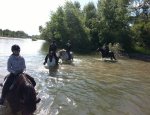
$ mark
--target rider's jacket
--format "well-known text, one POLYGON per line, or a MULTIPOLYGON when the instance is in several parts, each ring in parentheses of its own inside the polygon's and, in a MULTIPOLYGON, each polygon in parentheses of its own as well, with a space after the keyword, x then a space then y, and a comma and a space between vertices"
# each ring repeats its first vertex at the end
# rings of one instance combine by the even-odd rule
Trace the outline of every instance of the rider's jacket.
POLYGON ((68 51, 72 50, 71 49, 71 44, 69 43, 67 43, 65 49, 68 51))
POLYGON ((26 68, 25 61, 23 57, 19 55, 20 56, 16 56, 12 54, 11 56, 10 54, 10 56, 7 63, 7 70, 11 73, 15 73, 15 74, 23 72, 26 68))

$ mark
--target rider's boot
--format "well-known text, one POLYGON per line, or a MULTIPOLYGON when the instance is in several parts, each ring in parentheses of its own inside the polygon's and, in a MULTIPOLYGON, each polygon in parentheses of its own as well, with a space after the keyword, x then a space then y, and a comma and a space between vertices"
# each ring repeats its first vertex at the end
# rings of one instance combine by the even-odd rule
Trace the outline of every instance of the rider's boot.
POLYGON ((3 87, 1 96, 0 101, 0 105, 3 105, 5 100, 5 98, 7 94, 8 90, 7 91, 7 86, 5 84, 4 87, 3 87))

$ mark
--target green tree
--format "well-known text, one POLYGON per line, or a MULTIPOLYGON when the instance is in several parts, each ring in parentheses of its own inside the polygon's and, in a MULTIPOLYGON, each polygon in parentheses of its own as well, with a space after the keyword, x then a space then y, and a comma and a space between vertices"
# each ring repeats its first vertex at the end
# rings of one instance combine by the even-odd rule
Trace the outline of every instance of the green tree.
POLYGON ((0 36, 3 36, 3 31, 4 30, 0 29, 0 36))
POLYGON ((129 14, 127 9, 128 3, 128 1, 126 0, 100 0, 98 3, 98 16, 100 21, 99 22, 99 40, 101 44, 107 43, 105 44, 119 42, 123 47, 124 48, 128 50, 131 48, 132 44, 132 40, 130 34, 130 30, 128 21, 129 17, 129 14))
POLYGON ((149 17, 150 15, 150 2, 147 0, 141 0, 137 1, 133 0, 131 3, 131 8, 130 6, 131 12, 132 13, 134 14, 132 15, 131 16, 131 20, 132 24, 131 28, 133 33, 133 39, 135 43, 135 46, 138 46, 146 48, 150 48, 150 21, 149 17), (137 5, 134 5, 135 4, 137 5))
POLYGON ((89 49, 88 45, 89 47, 89 40, 87 36, 87 32, 86 34, 83 24, 83 20, 82 22, 83 17, 81 16, 83 16, 80 10, 74 6, 75 5, 70 2, 67 2, 64 9, 65 9, 65 20, 67 27, 68 35, 68 39, 72 39, 70 40, 74 42, 71 43, 73 43, 73 47, 76 48, 73 50, 84 51, 89 49))
POLYGON ((88 4, 84 6, 83 10, 85 21, 85 27, 87 28, 89 39, 91 43, 91 49, 95 49, 97 48, 99 44, 98 45, 99 38, 98 33, 98 29, 97 25, 98 23, 97 14, 97 10, 93 2, 89 2, 88 4))

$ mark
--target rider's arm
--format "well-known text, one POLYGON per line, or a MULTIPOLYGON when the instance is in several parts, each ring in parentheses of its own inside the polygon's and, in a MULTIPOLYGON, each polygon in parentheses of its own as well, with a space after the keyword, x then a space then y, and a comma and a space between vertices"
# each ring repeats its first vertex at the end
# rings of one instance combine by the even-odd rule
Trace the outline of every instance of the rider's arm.
POLYGON ((11 64, 12 59, 11 56, 10 56, 7 62, 7 70, 11 73, 15 73, 15 72, 12 68, 12 62, 11 64))

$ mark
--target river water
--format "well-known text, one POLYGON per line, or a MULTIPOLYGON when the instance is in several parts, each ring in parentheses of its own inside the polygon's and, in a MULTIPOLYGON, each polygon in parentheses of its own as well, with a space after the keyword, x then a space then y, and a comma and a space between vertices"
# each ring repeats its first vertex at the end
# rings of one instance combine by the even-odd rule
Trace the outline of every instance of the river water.
POLYGON ((44 58, 48 49, 49 44, 42 40, 33 41, 30 39, 4 38, 0 38, 0 76, 4 76, 8 73, 6 69, 7 61, 8 58, 11 53, 11 47, 14 43, 20 45, 21 49, 21 55, 25 57, 27 69, 26 72, 32 76, 36 80, 37 84, 36 88, 39 93, 38 95, 42 100, 37 106, 37 111, 34 113, 37 115, 150 115, 150 63, 142 61, 127 59, 120 59, 116 62, 107 62, 101 61, 99 55, 87 56, 89 55, 76 55, 75 53, 75 58, 73 64, 61 64, 58 69, 50 74, 48 70, 43 66, 44 58))

